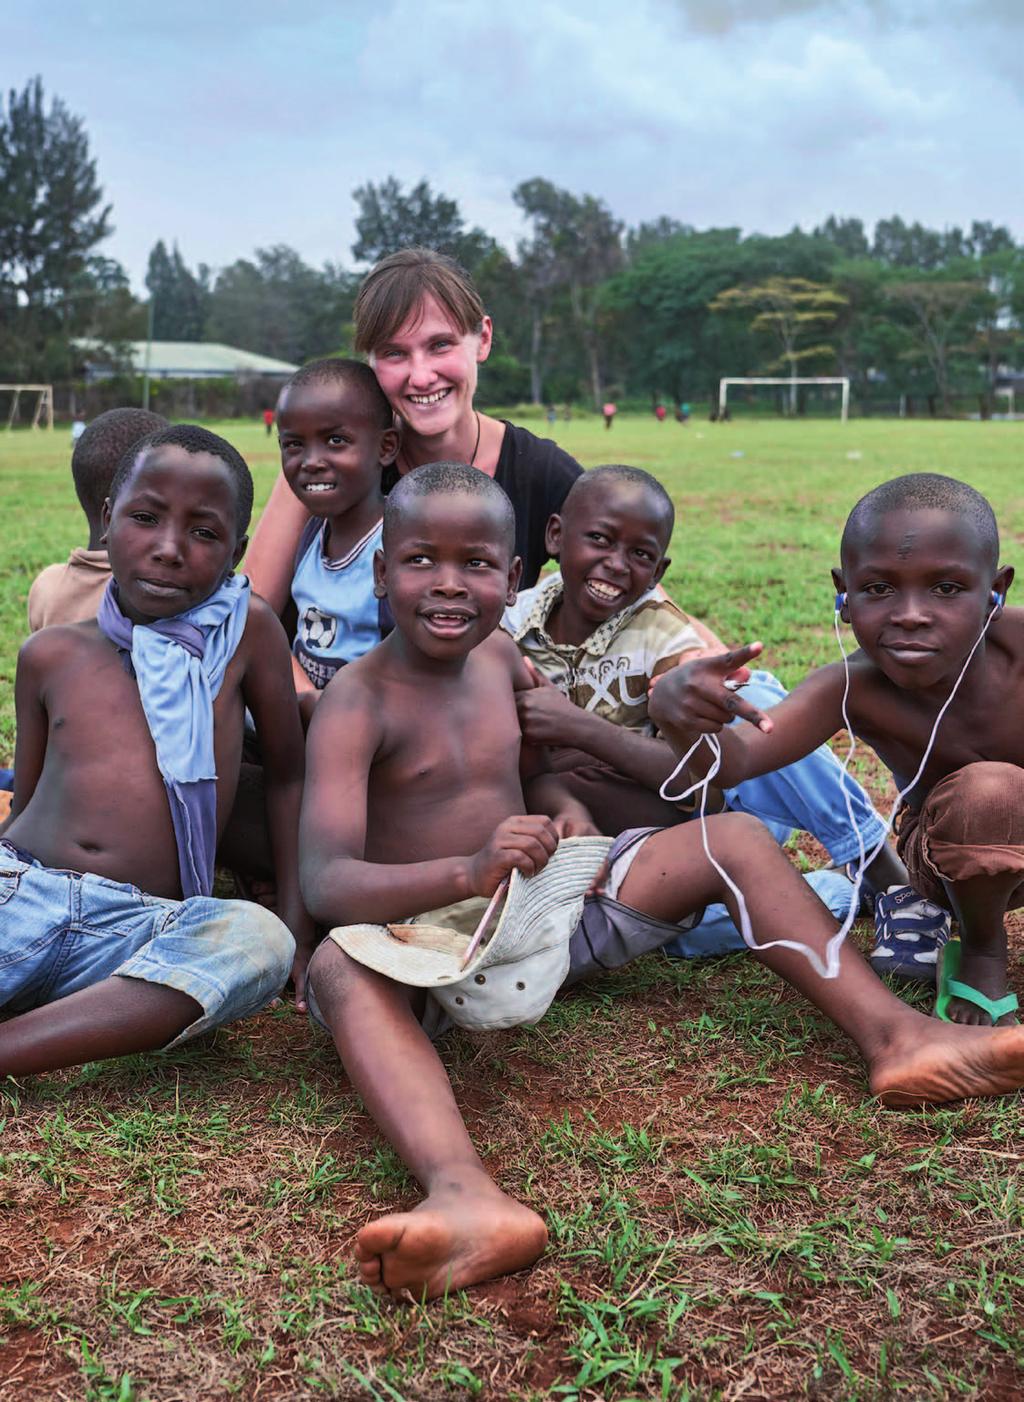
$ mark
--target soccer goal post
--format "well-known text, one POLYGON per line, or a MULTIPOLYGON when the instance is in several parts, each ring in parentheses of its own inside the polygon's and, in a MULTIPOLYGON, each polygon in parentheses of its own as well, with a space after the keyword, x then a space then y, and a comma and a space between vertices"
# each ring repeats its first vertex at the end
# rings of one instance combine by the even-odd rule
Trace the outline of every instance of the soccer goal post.
POLYGON ((720 379, 718 412, 720 420, 725 414, 729 386, 783 386, 791 388, 791 412, 796 412, 796 387, 801 385, 822 386, 841 386, 841 421, 846 422, 848 418, 850 385, 849 377, 818 377, 729 377, 720 379))
POLYGON ((48 384, 0 384, 0 394, 11 393, 11 400, 5 423, 5 428, 11 431, 19 417, 21 394, 36 395, 31 426, 34 430, 41 426, 41 420, 45 420, 45 427, 52 430, 53 426, 53 387, 48 384))

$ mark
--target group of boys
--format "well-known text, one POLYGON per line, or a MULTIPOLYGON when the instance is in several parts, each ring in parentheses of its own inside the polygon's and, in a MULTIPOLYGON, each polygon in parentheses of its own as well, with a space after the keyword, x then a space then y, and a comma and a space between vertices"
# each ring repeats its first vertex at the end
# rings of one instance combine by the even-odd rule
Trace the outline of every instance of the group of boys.
MULTIPOLYGON (((843 535, 836 604, 860 643, 848 671, 834 663, 765 712, 746 694, 759 643, 728 652, 660 593, 673 523, 672 503, 656 480, 632 468, 585 473, 547 529, 561 572, 518 601, 512 504, 488 475, 459 463, 422 466, 383 495, 380 474, 397 456, 400 438, 371 371, 353 362, 316 362, 283 390, 276 412, 285 477, 314 518, 295 555, 294 639, 236 571, 245 550, 253 483, 237 450, 205 429, 102 415, 75 446, 88 452, 112 432, 103 499, 74 479, 90 525, 89 556, 106 550, 109 575, 89 611, 34 632, 19 654, 14 805, 0 832, 0 1008, 0 1074, 25 1074, 173 1044, 265 1006, 293 973, 298 997, 332 1036, 352 1085, 426 1193, 417 1208, 368 1223, 355 1245, 362 1279, 384 1292, 428 1296, 530 1264, 547 1240, 543 1219, 496 1187, 471 1144, 434 1042, 452 1023, 487 1029, 536 1019, 561 988, 680 940, 683 954, 723 947, 721 931, 700 941, 709 907, 753 931, 757 957, 821 1008, 862 1051, 874 1095, 903 1106, 1011 1091, 1024 1083, 1024 1039, 1006 983, 1005 911, 1024 900, 1024 744, 999 696, 1014 695, 1024 657, 1019 616, 1004 609, 1013 570, 998 565, 998 535, 989 505, 967 485, 927 474, 887 483, 857 504, 843 535), (902 782, 918 775, 899 827, 900 865, 869 805, 823 823, 821 835, 841 862, 868 848, 876 884, 913 910, 896 936, 921 954, 917 927, 932 921, 933 946, 914 972, 938 973, 942 1020, 917 1013, 883 985, 848 941, 821 976, 838 925, 753 813, 808 826, 781 793, 744 787, 810 761, 837 769, 825 745, 845 714, 902 782), (247 724, 254 726, 277 910, 212 897, 216 852, 232 822, 247 724), (702 819, 658 794, 667 775, 702 735, 717 735, 722 810, 702 819), (959 920, 960 941, 944 942, 948 910, 959 920)), ((93 590, 99 560, 71 560, 55 583, 68 595, 93 590)), ((706 777, 699 754, 688 760, 688 781, 706 777)))

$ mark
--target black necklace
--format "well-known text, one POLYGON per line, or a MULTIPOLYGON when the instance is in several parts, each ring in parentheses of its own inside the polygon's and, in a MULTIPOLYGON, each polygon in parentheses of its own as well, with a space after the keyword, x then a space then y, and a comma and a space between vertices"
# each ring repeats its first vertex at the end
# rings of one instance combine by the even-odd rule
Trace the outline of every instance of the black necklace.
POLYGON ((475 466, 475 461, 479 447, 481 434, 481 419, 478 411, 474 411, 476 420, 477 429, 475 442, 473 451, 468 464, 471 467, 475 466))

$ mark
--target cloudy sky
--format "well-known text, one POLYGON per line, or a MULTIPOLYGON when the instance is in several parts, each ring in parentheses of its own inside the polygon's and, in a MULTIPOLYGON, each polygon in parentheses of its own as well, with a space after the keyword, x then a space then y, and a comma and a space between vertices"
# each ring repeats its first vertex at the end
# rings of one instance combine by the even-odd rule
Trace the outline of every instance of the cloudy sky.
POLYGON ((465 215, 510 246, 524 232, 509 192, 521 180, 542 175, 571 190, 599 195, 628 223, 669 215, 699 227, 729 225, 771 233, 816 223, 832 211, 873 220, 895 213, 938 226, 991 218, 1024 239, 1024 192, 1020 153, 1024 127, 1024 0, 562 0, 290 0, 177 0, 148 7, 110 0, 7 0, 0 44, 0 83, 19 89, 35 73, 85 121, 117 229, 103 251, 123 261, 138 286, 155 239, 177 240, 187 261, 222 265, 262 244, 289 242, 309 261, 352 263, 353 187, 392 174, 407 183, 421 178, 458 199, 465 215))

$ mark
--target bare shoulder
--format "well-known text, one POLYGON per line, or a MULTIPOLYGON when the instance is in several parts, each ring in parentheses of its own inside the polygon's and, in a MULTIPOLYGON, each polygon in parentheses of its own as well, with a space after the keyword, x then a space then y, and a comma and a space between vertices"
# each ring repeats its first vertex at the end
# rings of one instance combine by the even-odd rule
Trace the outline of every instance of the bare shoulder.
POLYGON ((990 628, 989 638, 993 648, 1000 651, 1005 655, 1008 664, 1015 672, 1024 667, 1024 608, 1006 608, 1001 616, 990 628))
POLYGON ((522 655, 512 637, 502 629, 498 629, 480 644, 476 650, 479 660, 488 666, 506 670, 515 690, 531 689, 533 683, 522 655))
POLYGON ((272 639, 276 641, 279 635, 287 640, 279 618, 260 595, 251 592, 249 602, 246 623, 242 639, 242 646, 259 658, 260 648, 264 646, 272 639))
POLYGON ((54 624, 39 630, 28 637, 19 649, 18 660, 19 669, 27 669, 40 675, 53 668, 70 661, 87 651, 103 648, 107 645, 94 621, 71 624, 54 624))
POLYGON ((325 688, 315 709, 311 725, 322 731, 325 725, 343 722, 348 730, 356 720, 364 730, 371 730, 379 734, 383 732, 389 707, 387 703, 388 688, 386 667, 382 667, 379 648, 340 668, 325 688))

